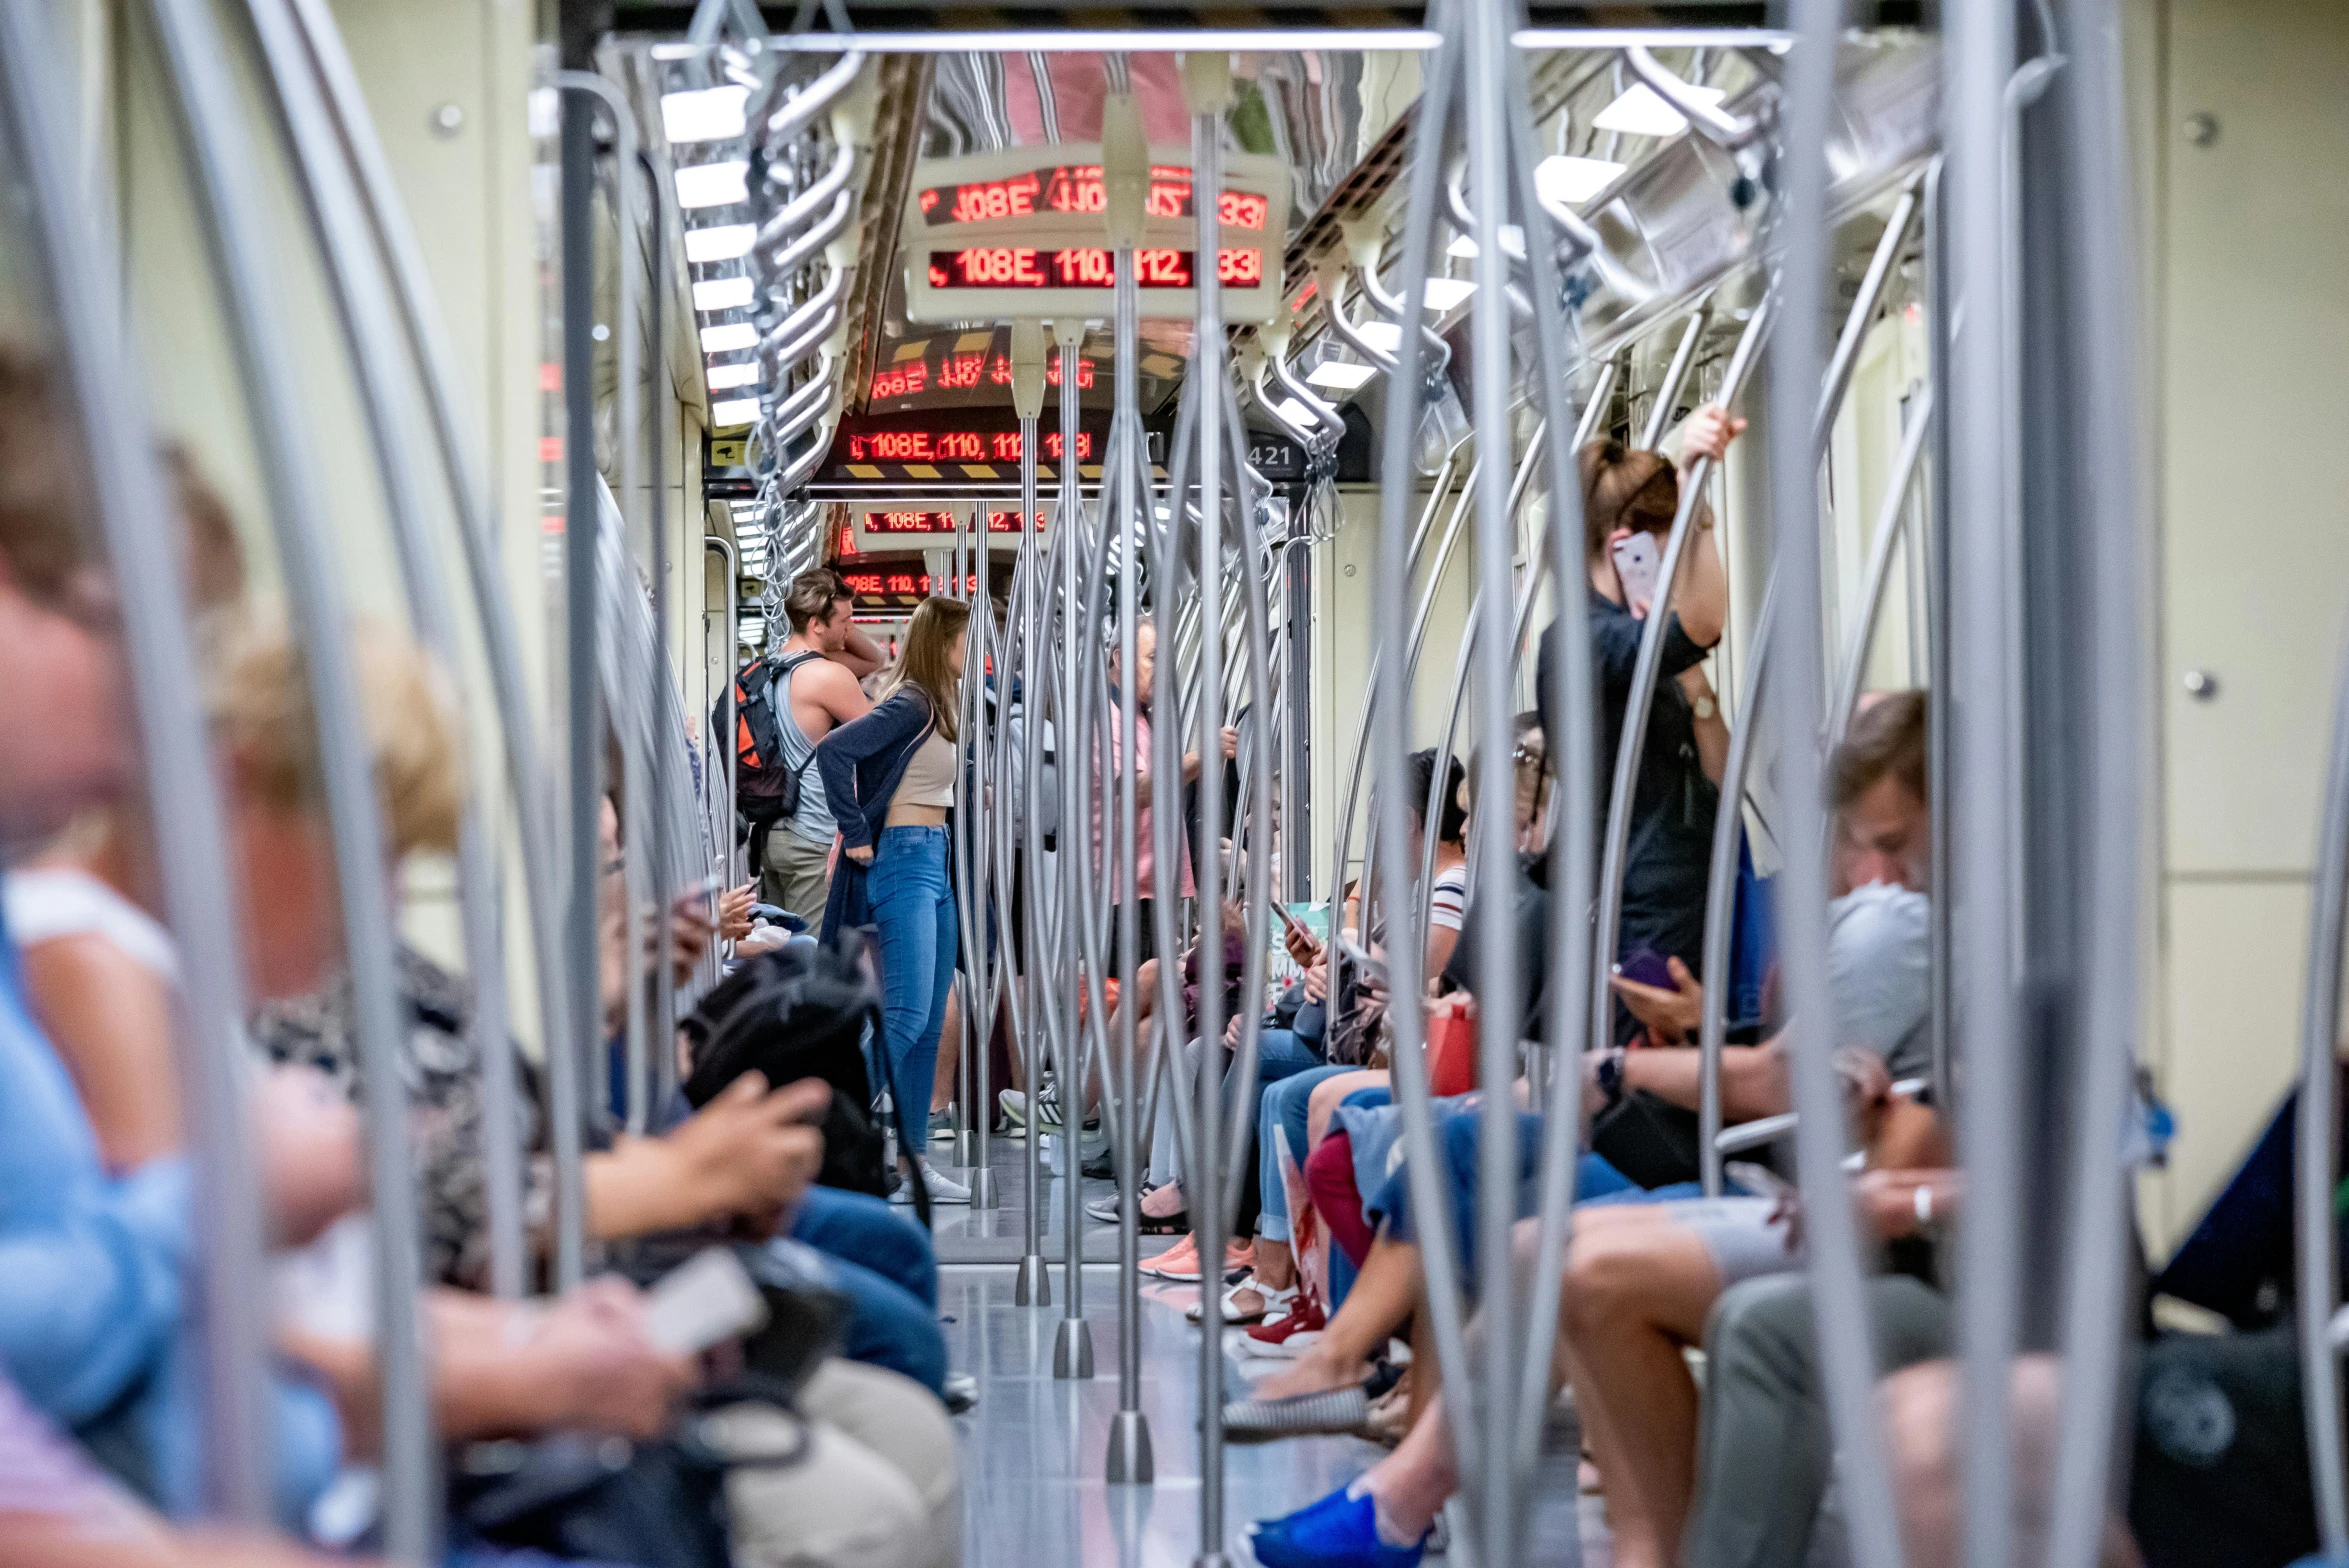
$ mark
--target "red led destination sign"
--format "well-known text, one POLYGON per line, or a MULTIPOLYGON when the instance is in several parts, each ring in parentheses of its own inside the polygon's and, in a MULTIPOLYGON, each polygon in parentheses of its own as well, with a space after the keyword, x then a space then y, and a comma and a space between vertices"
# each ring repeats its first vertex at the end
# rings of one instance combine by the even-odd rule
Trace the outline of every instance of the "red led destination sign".
MULTIPOLYGON (((948 511, 913 509, 891 509, 864 511, 863 527, 866 534, 954 536, 958 531, 958 516, 948 511)), ((1018 531, 1018 513, 1016 509, 989 508, 986 513, 989 532, 1010 533, 1018 531)), ((1039 509, 1034 527, 1040 531, 1044 526, 1045 513, 1039 509)))
MULTIPOLYGON (((838 573, 850 591, 861 600, 872 599, 896 601, 915 600, 951 590, 953 581, 951 575, 934 578, 926 571, 900 570, 851 570, 838 573)), ((966 574, 964 593, 976 592, 977 574, 966 574)))
MULTIPOLYGON (((934 389, 944 391, 973 391, 984 385, 1009 386, 1013 378, 1008 354, 980 352, 950 353, 936 363, 916 358, 895 364, 873 375, 869 396, 875 401, 912 397, 934 389)), ((1098 367, 1093 358, 1079 357, 1077 385, 1084 391, 1096 386, 1098 367)), ((1047 384, 1056 389, 1062 381, 1058 354, 1046 357, 1047 384)))
MULTIPOLYGON (((930 251, 928 259, 928 280, 933 289, 1108 289, 1114 285, 1114 253, 1107 248, 1085 247, 1046 250, 1030 247, 999 246, 930 251)), ((1142 289, 1188 290, 1194 286, 1196 252, 1167 249, 1141 249, 1134 252, 1137 281, 1142 289)), ((1223 248, 1218 255, 1218 278, 1229 287, 1254 288, 1263 282, 1263 255, 1259 249, 1223 248)))
MULTIPOLYGON (((1022 460, 1021 439, 1017 431, 972 429, 943 425, 922 427, 910 426, 850 433, 847 437, 847 461, 859 463, 1017 463, 1022 460)), ((1057 463, 1062 457, 1063 437, 1057 429, 1042 432, 1041 460, 1057 463)), ((1092 460, 1095 451, 1093 431, 1079 430, 1076 455, 1080 462, 1092 460)))
MULTIPOLYGON (((995 179, 922 189, 917 198, 926 222, 932 227, 985 223, 1048 215, 1101 213, 1106 206, 1102 169, 1097 165, 1063 165, 995 179)), ((1190 169, 1155 165, 1144 207, 1148 218, 1181 219, 1196 215, 1190 169)), ((1267 223, 1270 203, 1265 196, 1243 191, 1224 191, 1218 201, 1218 220, 1225 226, 1262 232, 1267 223)))

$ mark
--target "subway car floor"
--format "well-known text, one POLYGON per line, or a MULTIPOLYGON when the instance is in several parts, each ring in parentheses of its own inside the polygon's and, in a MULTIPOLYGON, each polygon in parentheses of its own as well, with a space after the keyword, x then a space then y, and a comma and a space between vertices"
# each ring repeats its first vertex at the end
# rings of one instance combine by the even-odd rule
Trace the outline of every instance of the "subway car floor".
MULTIPOLYGON (((1047 1233, 1053 1300, 1049 1309, 1013 1305, 1015 1267, 1023 1241, 1024 1146, 998 1138, 990 1149, 1001 1201, 993 1214, 946 1206, 936 1210, 942 1304, 951 1366, 977 1379, 979 1403, 958 1421, 965 1438, 966 1568, 1188 1568, 1199 1553, 1198 1378, 1199 1328, 1184 1318, 1198 1289, 1145 1277, 1141 1294, 1141 1406, 1149 1421, 1157 1469, 1153 1486, 1110 1486, 1102 1479, 1107 1433, 1118 1402, 1116 1229, 1088 1222, 1083 1306, 1092 1331, 1096 1376, 1076 1383, 1052 1376, 1053 1344, 1066 1308, 1057 1223, 1047 1233)), ((1387 1450, 1352 1436, 1320 1436, 1226 1449, 1226 1547, 1235 1563, 1250 1562, 1242 1541, 1249 1521, 1299 1508, 1367 1469, 1387 1450)), ((1531 1562, 1565 1561, 1563 1534, 1577 1519, 1574 1455, 1546 1454, 1535 1509, 1531 1562)), ((1606 1568, 1611 1560, 1596 1496, 1579 1508, 1585 1568, 1606 1568)), ((1280 1363, 1226 1350, 1225 1385, 1234 1397, 1280 1363)), ((1066 1201, 1060 1178, 1045 1177, 1055 1220, 1066 1201)), ((1084 1181, 1087 1201, 1115 1190, 1109 1181, 1084 1181)), ((1163 1250, 1173 1238, 1145 1237, 1143 1256, 1163 1250)))

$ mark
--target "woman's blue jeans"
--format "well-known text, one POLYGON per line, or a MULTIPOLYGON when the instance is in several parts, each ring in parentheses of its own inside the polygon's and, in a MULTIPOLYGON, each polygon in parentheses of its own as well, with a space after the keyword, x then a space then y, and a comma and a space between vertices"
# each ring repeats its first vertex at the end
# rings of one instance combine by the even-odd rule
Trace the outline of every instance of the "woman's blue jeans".
POLYGON ((948 869, 948 837, 945 827, 899 826, 882 830, 867 880, 868 899, 878 931, 883 990, 886 1066, 892 1097, 915 1148, 902 1151, 910 1158, 925 1141, 939 1039, 956 960, 957 914, 948 869))

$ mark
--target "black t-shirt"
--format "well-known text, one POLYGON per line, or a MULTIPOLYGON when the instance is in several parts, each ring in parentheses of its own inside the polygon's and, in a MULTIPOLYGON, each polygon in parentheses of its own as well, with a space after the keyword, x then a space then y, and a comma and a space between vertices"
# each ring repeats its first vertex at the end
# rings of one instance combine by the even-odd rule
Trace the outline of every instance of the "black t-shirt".
MULTIPOLYGON (((1706 657, 1673 614, 1665 627, 1660 670, 1634 787, 1617 952, 1648 946, 1700 969, 1705 888, 1719 793, 1703 771, 1696 742, 1694 713, 1674 678, 1706 657)), ((1596 787, 1601 835, 1645 622, 1592 588, 1587 597, 1597 714, 1596 787)), ((1537 687, 1546 730, 1556 733, 1563 722, 1550 687, 1550 656, 1560 626, 1555 621, 1545 634, 1537 687)))

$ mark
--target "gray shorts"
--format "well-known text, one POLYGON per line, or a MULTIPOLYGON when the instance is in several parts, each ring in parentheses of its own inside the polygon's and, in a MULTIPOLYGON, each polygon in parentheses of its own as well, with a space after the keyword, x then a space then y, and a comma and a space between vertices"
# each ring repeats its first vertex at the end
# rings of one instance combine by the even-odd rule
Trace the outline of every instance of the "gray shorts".
POLYGON ((1745 1280, 1802 1268, 1806 1262, 1805 1249, 1795 1244, 1791 1220, 1784 1215, 1772 1220, 1778 1201, 1770 1196, 1673 1199, 1661 1205, 1674 1222, 1695 1232, 1719 1273, 1724 1290, 1745 1280))
POLYGON ((830 841, 819 844, 799 836, 779 823, 767 838, 761 879, 761 899, 802 917, 811 933, 820 932, 829 890, 830 841))

